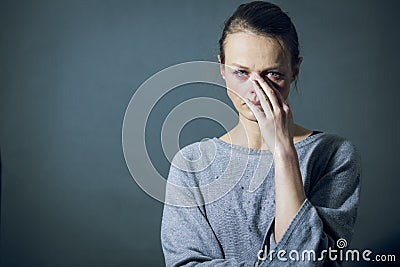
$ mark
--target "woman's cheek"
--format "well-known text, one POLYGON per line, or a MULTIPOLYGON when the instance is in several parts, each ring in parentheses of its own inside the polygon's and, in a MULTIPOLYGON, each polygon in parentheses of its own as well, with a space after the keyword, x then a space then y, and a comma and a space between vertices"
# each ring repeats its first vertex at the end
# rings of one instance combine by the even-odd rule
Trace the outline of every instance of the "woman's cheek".
POLYGON ((278 87, 276 87, 280 93, 281 93, 282 97, 286 99, 288 96, 290 92, 290 82, 285 82, 281 84, 280 83, 278 87))
POLYGON ((235 106, 239 105, 242 100, 240 98, 237 94, 232 92, 233 91, 228 91, 228 95, 234 105, 235 106))
POLYGON ((249 90, 251 90, 251 83, 245 81, 241 81, 227 80, 227 82, 226 83, 230 94, 235 96, 240 99, 240 97, 245 98, 248 93, 249 90), (250 85, 250 89, 249 87, 250 85))

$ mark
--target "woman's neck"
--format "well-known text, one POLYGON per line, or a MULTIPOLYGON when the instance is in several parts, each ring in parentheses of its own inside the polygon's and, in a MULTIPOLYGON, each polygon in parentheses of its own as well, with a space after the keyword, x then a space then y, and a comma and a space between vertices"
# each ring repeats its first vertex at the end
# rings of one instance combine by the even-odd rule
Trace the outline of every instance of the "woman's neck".
POLYGON ((229 132, 227 137, 231 139, 229 143, 235 144, 241 146, 257 149, 268 149, 264 143, 261 132, 259 126, 257 122, 246 119, 239 115, 239 121, 237 125, 229 132))

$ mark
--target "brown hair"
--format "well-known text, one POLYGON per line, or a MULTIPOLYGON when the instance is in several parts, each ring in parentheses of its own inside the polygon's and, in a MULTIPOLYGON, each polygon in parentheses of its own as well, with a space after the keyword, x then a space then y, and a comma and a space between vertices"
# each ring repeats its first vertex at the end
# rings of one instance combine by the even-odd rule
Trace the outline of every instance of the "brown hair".
POLYGON ((289 16, 276 5, 268 2, 260 1, 254 1, 249 3, 241 4, 229 18, 225 21, 222 35, 219 41, 219 51, 221 59, 221 63, 225 64, 225 59, 224 48, 225 40, 228 34, 244 31, 249 31, 259 35, 276 38, 280 43, 282 42, 284 46, 290 53, 292 71, 299 62, 299 45, 297 31, 289 16))

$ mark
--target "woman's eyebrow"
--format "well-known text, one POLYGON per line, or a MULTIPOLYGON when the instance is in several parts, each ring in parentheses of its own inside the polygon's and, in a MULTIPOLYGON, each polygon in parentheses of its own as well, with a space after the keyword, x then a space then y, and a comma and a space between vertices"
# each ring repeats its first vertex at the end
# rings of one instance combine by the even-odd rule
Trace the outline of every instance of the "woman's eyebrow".
MULTIPOLYGON (((275 65, 275 66, 270 67, 260 72, 272 71, 270 70, 275 70, 279 69, 279 65, 275 65)), ((247 70, 249 70, 249 68, 245 66, 241 65, 237 63, 232 63, 231 65, 247 70)))

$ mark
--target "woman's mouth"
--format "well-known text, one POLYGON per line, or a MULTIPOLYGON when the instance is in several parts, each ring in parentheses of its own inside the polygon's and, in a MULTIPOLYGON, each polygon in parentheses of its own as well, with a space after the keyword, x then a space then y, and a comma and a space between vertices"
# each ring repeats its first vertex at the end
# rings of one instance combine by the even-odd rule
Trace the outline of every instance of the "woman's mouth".
MULTIPOLYGON (((260 101, 249 101, 257 108, 263 110, 262 106, 260 101)), ((246 103, 243 104, 246 105, 246 103)))
MULTIPOLYGON (((261 102, 260 101, 256 99, 257 100, 249 101, 252 103, 257 106, 261 106, 261 102)), ((245 101, 243 104, 244 105, 246 105, 245 101)))

